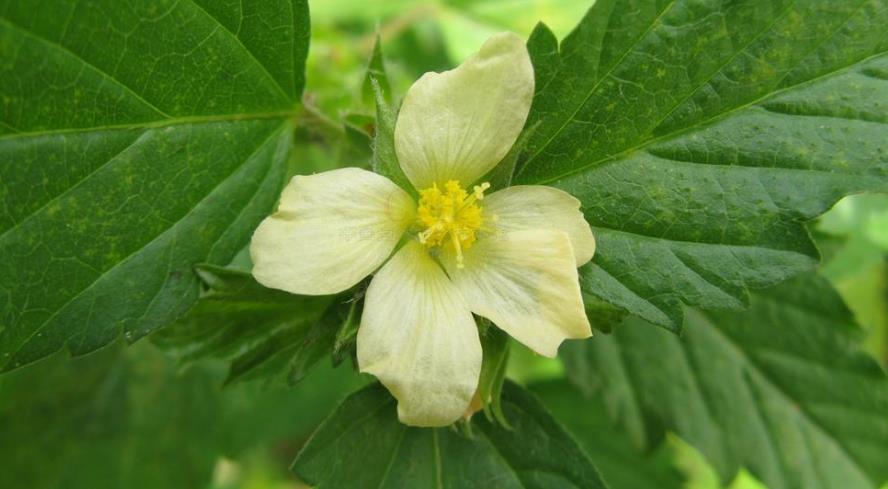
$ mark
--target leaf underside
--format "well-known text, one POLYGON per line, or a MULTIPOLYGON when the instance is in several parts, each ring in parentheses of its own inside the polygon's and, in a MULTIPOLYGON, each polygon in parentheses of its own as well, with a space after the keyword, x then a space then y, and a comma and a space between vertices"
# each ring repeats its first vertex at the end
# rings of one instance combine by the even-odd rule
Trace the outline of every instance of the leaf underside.
POLYGON ((699 449, 713 464, 726 482, 743 465, 771 488, 828 489, 876 488, 888 478, 888 459, 884 457, 888 439, 888 378, 875 361, 859 349, 856 342, 860 332, 845 305, 824 279, 807 273, 774 288, 753 294, 748 312, 704 313, 688 309, 685 334, 682 338, 633 319, 618 326, 613 334, 570 345, 564 352, 570 378, 589 395, 603 399, 611 416, 643 449, 655 446, 665 429, 672 430, 699 449))
POLYGON ((290 122, 304 83, 303 67, 308 45, 308 12, 305 0, 275 0, 242 4, 202 0, 141 2, 122 9, 117 1, 32 3, 24 0, 0 2, 0 205, 0 319, 0 372, 49 355, 65 346, 74 354, 83 354, 104 345, 123 332, 131 342, 175 320, 197 299, 198 287, 193 262, 227 263, 246 243, 255 225, 272 209, 284 179, 290 146, 290 122))
POLYGON ((321 321, 326 310, 337 302, 330 296, 299 296, 278 290, 268 289, 257 283, 248 271, 199 264, 195 269, 204 283, 204 290, 194 306, 174 323, 151 336, 152 343, 174 356, 184 364, 206 359, 215 359, 231 362, 226 383, 244 380, 263 379, 269 381, 284 380, 292 384, 302 379, 311 367, 331 351, 338 324, 321 321))
POLYGON ((528 42, 537 76, 537 90, 527 127, 534 127, 515 175, 516 183, 554 185, 578 196, 599 243, 594 261, 580 271, 585 296, 677 331, 682 323, 682 302, 705 310, 742 308, 748 301, 748 289, 767 287, 813 267, 820 258, 803 225, 850 192, 888 190, 888 0, 825 2, 818 0, 671 0, 599 0, 571 35, 559 45, 547 27, 540 24, 528 42))

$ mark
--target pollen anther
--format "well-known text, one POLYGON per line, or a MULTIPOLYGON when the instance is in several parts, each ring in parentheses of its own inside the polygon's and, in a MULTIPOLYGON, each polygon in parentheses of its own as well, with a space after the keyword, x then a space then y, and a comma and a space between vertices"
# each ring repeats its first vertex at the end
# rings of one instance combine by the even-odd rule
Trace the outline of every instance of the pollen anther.
POLYGON ((484 193, 491 185, 486 182, 474 187, 472 194, 468 194, 458 181, 450 180, 444 186, 443 192, 436 184, 420 192, 420 199, 417 211, 418 220, 423 229, 418 235, 419 241, 427 247, 448 246, 456 253, 457 267, 463 268, 463 251, 470 248, 476 239, 475 233, 483 226, 483 210, 478 204, 484 197, 484 193))

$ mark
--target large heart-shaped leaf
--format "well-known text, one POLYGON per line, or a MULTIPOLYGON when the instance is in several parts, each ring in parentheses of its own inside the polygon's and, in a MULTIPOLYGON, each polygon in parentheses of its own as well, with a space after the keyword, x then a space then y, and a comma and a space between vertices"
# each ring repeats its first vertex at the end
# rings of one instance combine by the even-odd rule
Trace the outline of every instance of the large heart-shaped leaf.
POLYGON ((503 412, 513 429, 507 429, 489 422, 482 416, 474 416, 470 433, 459 433, 455 427, 430 429, 408 427, 398 421, 394 400, 382 386, 374 384, 350 396, 315 433, 296 459, 292 470, 301 478, 319 489, 432 487, 460 489, 479 488, 532 488, 536 489, 574 487, 592 489, 605 487, 594 467, 576 443, 551 417, 537 400, 515 384, 507 383, 503 393, 503 412))
POLYGON ((0 372, 30 362, 67 346, 75 355, 91 351, 124 332, 131 342, 174 320, 197 299, 197 280, 191 268, 194 262, 226 263, 242 248, 256 224, 273 206, 284 178, 290 143, 290 123, 301 94, 308 41, 308 16, 306 0, 270 0, 261 2, 153 1, 36 2, 12 0, 0 3, 0 254, 0 372))
POLYGON ((660 439, 663 427, 673 430, 706 454, 726 481, 743 465, 771 488, 830 489, 876 488, 888 478, 888 458, 884 457, 888 439, 888 378, 874 360, 859 350, 855 341, 860 332, 846 306, 825 280, 812 275, 804 275, 753 297, 748 312, 708 314, 690 310, 683 339, 634 319, 620 325, 613 335, 571 345, 565 353, 570 378, 590 395, 603 398, 613 419, 633 437, 637 446, 648 447, 660 439))
POLYGON ((767 287, 813 266, 819 257, 802 223, 826 210, 840 197, 851 192, 888 188, 888 0, 821 1, 817 0, 598 0, 577 28, 560 46, 544 25, 537 29, 529 42, 537 77, 537 93, 528 123, 533 130, 516 175, 517 183, 545 183, 564 188, 580 199, 598 240, 598 255, 580 274, 589 303, 603 302, 675 330, 682 324, 681 302, 706 309, 742 307, 747 300, 747 288, 767 287))

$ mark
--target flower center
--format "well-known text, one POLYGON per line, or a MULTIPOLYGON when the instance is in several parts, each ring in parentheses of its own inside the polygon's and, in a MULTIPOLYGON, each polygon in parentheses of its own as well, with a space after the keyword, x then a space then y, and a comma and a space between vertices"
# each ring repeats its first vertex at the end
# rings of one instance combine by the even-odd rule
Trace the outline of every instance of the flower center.
POLYGON ((420 198, 417 214, 419 223, 424 229, 419 235, 419 241, 429 248, 446 245, 452 246, 456 253, 458 268, 463 266, 463 250, 470 248, 476 239, 475 232, 481 228, 483 222, 482 208, 476 203, 484 198, 484 191, 491 187, 488 182, 474 187, 472 194, 468 194, 458 181, 450 180, 445 185, 443 191, 436 184, 420 192, 420 198))

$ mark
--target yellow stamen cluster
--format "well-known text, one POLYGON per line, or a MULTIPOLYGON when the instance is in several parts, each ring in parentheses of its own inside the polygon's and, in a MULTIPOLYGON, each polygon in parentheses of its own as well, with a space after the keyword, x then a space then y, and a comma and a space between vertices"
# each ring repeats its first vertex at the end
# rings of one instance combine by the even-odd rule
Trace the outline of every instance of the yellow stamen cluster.
POLYGON ((463 250, 470 248, 476 239, 475 232, 483 226, 482 208, 476 203, 484 198, 484 191, 490 187, 489 182, 474 187, 472 194, 467 194, 458 181, 450 180, 445 184, 443 192, 436 184, 420 192, 420 198, 417 214, 419 222, 424 229, 419 235, 420 242, 429 248, 446 245, 452 246, 456 254, 458 267, 463 267, 463 250))

